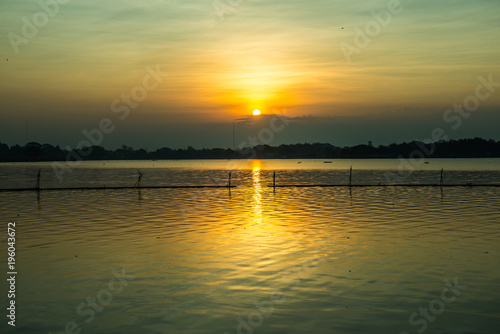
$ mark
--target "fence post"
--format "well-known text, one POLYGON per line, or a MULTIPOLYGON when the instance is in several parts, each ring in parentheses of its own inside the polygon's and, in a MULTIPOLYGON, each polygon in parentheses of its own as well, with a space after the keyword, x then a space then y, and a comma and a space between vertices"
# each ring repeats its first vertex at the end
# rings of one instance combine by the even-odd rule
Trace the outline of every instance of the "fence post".
POLYGON ((41 169, 38 170, 37 179, 36 185, 35 187, 37 191, 40 191, 40 181, 41 173, 41 169))
POLYGON ((443 180, 443 176, 444 168, 441 169, 440 181, 440 185, 441 189, 443 186, 443 182, 444 184, 443 180))
POLYGON ((273 172, 273 193, 275 193, 275 184, 276 172, 273 172))
POLYGON ((349 181, 349 187, 351 187, 352 183, 352 164, 350 168, 349 181))

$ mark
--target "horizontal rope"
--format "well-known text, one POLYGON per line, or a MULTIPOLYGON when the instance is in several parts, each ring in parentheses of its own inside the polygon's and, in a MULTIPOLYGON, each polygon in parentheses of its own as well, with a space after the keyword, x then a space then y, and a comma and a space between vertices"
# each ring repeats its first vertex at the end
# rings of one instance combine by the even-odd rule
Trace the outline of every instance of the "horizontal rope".
POLYGON ((138 190, 143 189, 184 189, 207 188, 234 188, 237 186, 218 186, 210 185, 188 186, 182 185, 180 186, 148 186, 134 187, 130 186, 102 187, 76 187, 54 188, 18 188, 4 189, 0 189, 0 192, 11 192, 34 191, 60 191, 83 190, 111 190, 134 189, 138 190))

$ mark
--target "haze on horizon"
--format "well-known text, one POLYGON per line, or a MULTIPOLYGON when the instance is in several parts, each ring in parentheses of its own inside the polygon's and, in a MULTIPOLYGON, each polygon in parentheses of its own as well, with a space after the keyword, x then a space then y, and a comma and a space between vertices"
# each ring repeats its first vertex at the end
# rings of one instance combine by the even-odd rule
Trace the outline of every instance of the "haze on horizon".
POLYGON ((459 1, 364 0, 353 2, 335 0, 310 2, 294 0, 193 0, 183 1, 171 0, 103 2, 92 0, 83 2, 66 0, 10 1, 0 3, 0 76, 0 142, 12 145, 35 141, 74 148, 84 137, 82 131, 98 128, 102 119, 111 119, 113 130, 103 135, 101 146, 115 148, 124 144, 136 148, 233 147, 233 125, 237 145, 270 125, 275 113, 288 121, 283 130, 275 131, 269 144, 327 142, 338 146, 361 144, 371 140, 375 145, 430 138, 434 129, 441 127, 450 138, 480 137, 499 140, 500 106, 500 4, 497 0, 459 1), (476 102, 472 112, 453 110, 455 105, 476 102), (143 94, 140 101, 129 97, 132 93, 143 94), (263 115, 252 116, 253 109, 259 109, 263 115))

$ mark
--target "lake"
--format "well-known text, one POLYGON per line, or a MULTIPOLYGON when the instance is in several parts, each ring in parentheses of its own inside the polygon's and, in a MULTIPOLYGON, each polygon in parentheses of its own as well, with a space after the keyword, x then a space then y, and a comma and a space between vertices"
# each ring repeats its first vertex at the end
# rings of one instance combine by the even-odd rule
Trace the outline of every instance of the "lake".
MULTIPOLYGON (((2 333, 388 333, 500 333, 500 187, 402 187, 391 187, 386 174, 397 175, 400 183, 439 183, 442 167, 445 183, 500 183, 500 159, 429 159, 427 164, 409 165, 395 159, 379 160, 264 160, 104 161, 84 162, 65 173, 61 182, 49 163, 0 163, 0 188, 35 187, 37 171, 41 168, 41 187, 69 187, 134 186, 139 172, 143 172, 142 186, 173 185, 226 185, 230 170, 235 188, 98 190, 82 191, 0 192, 2 226, 0 265, 7 274, 7 223, 16 222, 16 327, 9 326, 5 315, 0 326, 2 333), (353 166, 352 183, 382 185, 364 188, 333 187, 269 188, 275 171, 277 184, 348 184, 349 166, 353 166)), ((8 306, 9 283, 5 279, 1 285, 4 307, 8 306)))

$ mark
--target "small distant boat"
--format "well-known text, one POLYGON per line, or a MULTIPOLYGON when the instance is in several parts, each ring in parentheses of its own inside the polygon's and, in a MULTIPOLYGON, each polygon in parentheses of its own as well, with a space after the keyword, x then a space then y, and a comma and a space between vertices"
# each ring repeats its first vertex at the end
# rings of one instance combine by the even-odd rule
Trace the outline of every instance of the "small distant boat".
POLYGON ((322 163, 332 163, 332 161, 325 161, 322 163))
POLYGON ((302 162, 296 162, 300 164, 302 162))
POLYGON ((428 164, 430 163, 426 161, 426 162, 423 163, 428 164))

